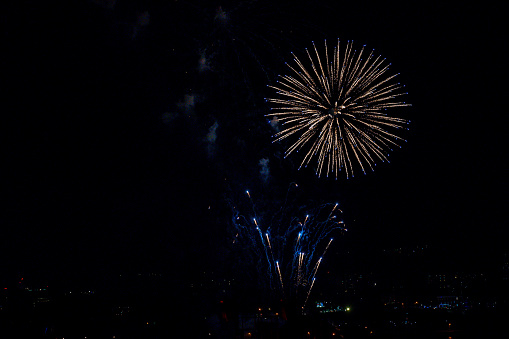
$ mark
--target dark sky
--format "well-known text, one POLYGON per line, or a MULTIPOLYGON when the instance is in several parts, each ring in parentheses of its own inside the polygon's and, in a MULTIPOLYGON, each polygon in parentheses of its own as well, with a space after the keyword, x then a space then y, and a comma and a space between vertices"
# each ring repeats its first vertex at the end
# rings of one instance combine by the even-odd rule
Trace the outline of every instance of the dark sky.
POLYGON ((340 201, 349 230, 336 245, 337 257, 348 251, 353 270, 368 268, 382 248, 428 245, 434 247, 433 262, 461 270, 498 267, 508 249, 505 210, 507 203, 505 116, 506 40, 502 33, 501 9, 488 4, 425 2, 361 4, 333 1, 313 1, 300 5, 266 1, 227 2, 213 1, 94 1, 44 3, 33 1, 1 6, 2 33, 3 133, 5 153, 2 160, 3 202, 0 243, 0 274, 4 281, 21 274, 48 281, 64 273, 62 280, 101 279, 113 272, 154 271, 184 275, 203 269, 221 269, 230 214, 224 200, 230 190, 241 192, 248 188, 264 199, 283 192, 290 181, 298 181, 307 200, 317 202, 340 201), (408 89, 411 107, 399 112, 412 121, 403 148, 391 154, 392 163, 379 165, 374 173, 345 180, 318 179, 311 171, 296 171, 297 160, 280 158, 284 145, 271 143, 271 129, 264 116, 269 109, 263 99, 268 93, 266 85, 274 82, 292 51, 298 54, 315 42, 338 39, 364 43, 388 59, 408 89), (260 175, 260 159, 269 159, 270 178, 265 184, 260 175))

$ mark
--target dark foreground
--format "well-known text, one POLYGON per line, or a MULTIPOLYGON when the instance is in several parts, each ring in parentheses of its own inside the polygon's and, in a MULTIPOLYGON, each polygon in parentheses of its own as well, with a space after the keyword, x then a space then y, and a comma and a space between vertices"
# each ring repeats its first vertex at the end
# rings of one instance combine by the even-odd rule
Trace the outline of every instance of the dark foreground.
POLYGON ((71 289, 55 286, 36 284, 22 279, 3 286, 0 291, 0 337, 65 338, 196 338, 341 338, 349 339, 368 338, 435 338, 439 339, 496 338, 506 331, 509 305, 505 296, 497 298, 442 296, 409 303, 417 298, 405 297, 362 296, 349 300, 348 304, 312 301, 304 313, 286 305, 255 306, 257 299, 245 296, 240 300, 234 296, 232 283, 225 280, 208 287, 200 282, 176 282, 173 277, 162 277, 157 274, 135 274, 130 276, 118 276, 109 280, 105 287, 94 289, 83 287, 71 289))

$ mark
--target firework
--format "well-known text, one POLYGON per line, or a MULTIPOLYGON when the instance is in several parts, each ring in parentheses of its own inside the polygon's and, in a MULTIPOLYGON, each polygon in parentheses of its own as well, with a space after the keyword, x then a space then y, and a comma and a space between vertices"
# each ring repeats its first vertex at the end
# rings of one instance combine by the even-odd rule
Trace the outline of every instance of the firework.
POLYGON ((279 298, 291 298, 299 303, 306 302, 314 285, 321 262, 333 240, 330 236, 331 232, 337 229, 346 230, 342 221, 337 216, 342 213, 337 204, 324 204, 310 210, 310 214, 302 215, 290 213, 286 201, 280 209, 274 213, 265 213, 263 218, 258 217, 252 197, 252 194, 246 191, 246 195, 251 205, 251 215, 243 215, 236 206, 232 206, 233 214, 232 223, 234 227, 234 235, 233 243, 238 243, 244 239, 249 249, 255 253, 259 274, 262 278, 261 283, 279 298))
POLYGON ((308 60, 307 66, 293 54, 295 66, 287 64, 293 75, 280 76, 276 86, 269 86, 276 91, 277 97, 265 99, 274 106, 267 116, 277 120, 281 125, 281 130, 274 135, 274 142, 287 138, 295 140, 285 152, 285 157, 295 152, 303 151, 304 155, 300 167, 308 165, 315 158, 317 162, 316 172, 318 176, 334 173, 336 179, 343 168, 347 178, 354 175, 354 167, 365 173, 367 168, 373 170, 377 161, 388 162, 388 155, 394 146, 398 147, 405 140, 395 134, 395 130, 403 128, 410 122, 404 119, 392 117, 386 114, 386 109, 397 107, 410 106, 398 98, 406 93, 400 90, 405 86, 393 81, 398 74, 386 76, 389 66, 381 56, 375 57, 374 51, 367 53, 364 46, 358 51, 354 50, 352 41, 347 43, 343 53, 341 53, 339 39, 330 56, 326 41, 325 44, 325 57, 320 56, 313 42, 313 52, 306 49, 308 60))

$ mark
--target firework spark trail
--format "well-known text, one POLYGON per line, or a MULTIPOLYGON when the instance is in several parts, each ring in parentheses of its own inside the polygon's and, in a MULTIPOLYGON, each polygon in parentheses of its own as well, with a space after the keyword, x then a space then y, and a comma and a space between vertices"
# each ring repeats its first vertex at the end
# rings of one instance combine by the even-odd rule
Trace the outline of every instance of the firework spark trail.
POLYGON ((279 265, 279 262, 277 261, 275 261, 280 281, 281 285, 281 289, 284 293, 284 288, 283 281, 279 265))
MULTIPOLYGON (((264 238, 262 234, 262 232, 256 220, 256 218, 253 218, 253 221, 256 226, 256 230, 258 231, 261 241, 263 250, 264 250, 265 256, 267 260, 267 262, 269 274, 270 276, 272 273, 272 265, 273 259, 271 262, 271 259, 269 257, 269 251, 271 252, 272 254, 272 251, 270 247, 270 241, 269 244, 269 249, 268 251, 267 246, 264 240, 264 238)), ((268 233, 266 233, 267 239, 269 242, 268 233)))
POLYGON ((272 249, 269 238, 269 234, 268 233, 264 234, 266 235, 267 242, 269 246, 269 248, 272 252, 272 249))
POLYGON ((311 293, 311 291, 313 287, 316 280, 317 279, 313 278, 312 281, 311 285, 308 291, 306 298, 302 307, 302 309, 304 309, 307 302, 311 293))
POLYGON ((324 256, 326 252, 333 240, 333 238, 331 238, 329 242, 324 250, 324 251, 322 255, 322 257, 324 256))
MULTIPOLYGON (((331 211, 328 217, 328 219, 331 219, 333 216, 334 211, 335 211, 338 205, 338 204, 337 202, 331 211)), ((339 211, 342 213, 342 212, 340 209, 339 211)))
POLYGON ((300 293, 307 293, 306 299, 308 298, 321 263, 333 239, 330 239, 327 243, 323 242, 331 232, 336 229, 345 230, 343 222, 336 219, 338 213, 342 213, 337 204, 325 204, 313 209, 302 218, 280 210, 276 213, 284 213, 283 217, 276 215, 269 217, 271 221, 268 225, 256 215, 252 195, 246 191, 255 217, 242 216, 236 207, 232 207, 234 211, 233 224, 235 228, 235 238, 242 243, 242 239, 247 239, 250 247, 258 258, 258 268, 262 278, 266 281, 272 292, 287 297, 293 296, 299 298, 300 293), (322 256, 316 255, 318 250, 322 256))
POLYGON ((314 269, 313 270, 311 276, 312 276, 312 280, 314 280, 320 264, 322 260, 325 255, 326 252, 333 240, 332 237, 329 242, 323 252, 322 255, 317 262, 314 269))
MULTIPOLYGON (((279 268, 278 261, 275 259, 274 254, 272 250, 272 248, 269 237, 269 233, 267 231, 266 235, 267 241, 269 248, 269 249, 271 256, 272 262, 277 266, 277 270, 280 277, 281 277, 280 269, 279 268)), ((269 262, 269 267, 271 266, 269 262)), ((282 281, 281 279, 281 283, 282 285, 282 281)))
POLYGON ((297 280, 296 285, 297 287, 302 284, 301 283, 303 276, 302 268, 302 264, 304 260, 305 253, 301 252, 300 251, 298 259, 297 276, 297 280))
POLYGON ((322 257, 320 257, 312 271, 312 277, 314 278, 321 262, 322 261, 322 257))
POLYGON ((406 141, 389 130, 403 128, 410 121, 389 116, 384 112, 388 108, 411 106, 395 98, 407 94, 399 91, 404 85, 392 82, 398 74, 384 77, 391 64, 385 64, 385 58, 375 57, 372 50, 365 59, 364 45, 359 52, 353 49, 353 42, 347 42, 344 53, 340 53, 339 39, 330 57, 326 41, 325 44, 325 58, 321 57, 313 42, 314 53, 306 49, 308 67, 292 52, 296 66, 286 64, 294 75, 280 76, 276 86, 268 86, 276 91, 277 97, 265 99, 274 106, 268 117, 276 118, 282 125, 282 130, 274 135, 274 142, 289 138, 297 139, 285 151, 285 157, 303 149, 305 153, 299 168, 306 167, 315 157, 317 161, 316 175, 334 173, 338 179, 338 172, 344 169, 347 177, 354 176, 354 163, 365 173, 368 168, 373 170, 377 160, 388 163, 388 156, 392 146, 400 147, 398 142, 406 141))

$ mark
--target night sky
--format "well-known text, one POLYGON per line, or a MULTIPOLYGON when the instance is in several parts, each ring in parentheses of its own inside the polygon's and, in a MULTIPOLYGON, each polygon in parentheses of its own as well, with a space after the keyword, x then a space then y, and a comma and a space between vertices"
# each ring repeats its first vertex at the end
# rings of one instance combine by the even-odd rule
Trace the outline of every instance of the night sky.
POLYGON ((509 248, 505 208, 507 204, 506 80, 506 41, 499 8, 486 3, 388 2, 365 3, 315 0, 299 5, 276 1, 172 1, 98 0, 52 3, 33 1, 1 5, 2 127, 3 131, 1 232, 0 239, 0 283, 25 275, 35 280, 72 284, 85 281, 95 284, 121 272, 158 272, 182 278, 203 270, 224 270, 231 213, 224 200, 239 197, 247 188, 266 205, 275 204, 290 182, 299 182, 301 197, 308 203, 339 202, 349 231, 338 238, 327 265, 333 270, 372 270, 384 249, 431 246, 428 269, 456 271, 498 270, 509 248), (278 75, 287 71, 283 62, 291 60, 291 52, 302 55, 307 46, 337 39, 368 45, 390 61, 409 93, 405 100, 413 105, 396 113, 412 121, 403 147, 391 153, 391 164, 378 164, 375 172, 348 179, 317 178, 312 170, 297 171, 298 158, 282 159, 286 143, 270 143, 273 131, 264 116, 269 110, 264 100, 278 75), (261 174, 261 159, 268 161, 268 177, 261 174))

